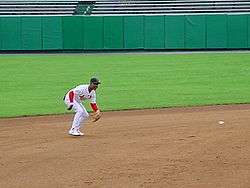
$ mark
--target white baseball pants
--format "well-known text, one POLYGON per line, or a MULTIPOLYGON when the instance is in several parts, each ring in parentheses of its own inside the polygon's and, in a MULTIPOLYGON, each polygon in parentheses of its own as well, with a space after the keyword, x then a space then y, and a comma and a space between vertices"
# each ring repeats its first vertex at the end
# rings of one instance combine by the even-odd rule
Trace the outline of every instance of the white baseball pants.
MULTIPOLYGON (((84 120, 86 120, 89 116, 88 112, 87 111, 84 106, 80 103, 74 100, 73 107, 72 109, 76 112, 73 120, 71 129, 78 130, 81 128, 81 124, 82 122, 82 127, 84 126, 83 124, 84 120)), ((68 94, 67 94, 64 101, 68 108, 70 106, 70 102, 69 99, 68 94)))

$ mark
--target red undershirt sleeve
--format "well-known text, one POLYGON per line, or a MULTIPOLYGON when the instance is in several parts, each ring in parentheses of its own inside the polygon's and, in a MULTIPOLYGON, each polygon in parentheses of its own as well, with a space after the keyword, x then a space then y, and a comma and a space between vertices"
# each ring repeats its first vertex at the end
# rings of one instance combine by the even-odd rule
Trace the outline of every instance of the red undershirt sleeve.
POLYGON ((69 96, 70 103, 73 103, 74 96, 74 92, 72 91, 70 91, 69 96))
POLYGON ((98 107, 96 103, 90 103, 91 107, 95 113, 98 109, 98 107))

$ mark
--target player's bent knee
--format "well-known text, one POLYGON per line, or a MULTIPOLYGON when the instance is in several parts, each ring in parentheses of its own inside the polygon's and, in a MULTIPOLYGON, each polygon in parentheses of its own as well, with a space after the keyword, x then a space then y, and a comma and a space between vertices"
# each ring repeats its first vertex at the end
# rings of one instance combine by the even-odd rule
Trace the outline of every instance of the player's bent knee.
POLYGON ((88 113, 84 113, 84 117, 86 120, 89 116, 89 114, 88 113))
POLYGON ((85 119, 89 117, 89 114, 83 111, 79 111, 79 113, 78 111, 79 115, 85 119))

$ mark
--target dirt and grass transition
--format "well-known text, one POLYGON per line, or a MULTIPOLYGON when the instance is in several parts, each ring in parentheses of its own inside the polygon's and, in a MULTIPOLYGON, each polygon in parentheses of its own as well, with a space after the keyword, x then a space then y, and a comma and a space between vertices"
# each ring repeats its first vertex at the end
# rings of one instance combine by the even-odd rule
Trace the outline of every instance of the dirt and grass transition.
MULTIPOLYGON (((249 139, 250 133, 250 94, 250 68, 249 64, 250 54, 246 53, 208 53, 204 54, 122 54, 104 55, 98 54, 18 55, 0 55, 0 148, 0 187, 80 187, 127 187, 131 188, 136 187, 165 187, 178 188, 182 187, 205 188, 217 187, 226 188, 248 188, 250 184, 250 143, 249 139), (100 78, 102 82, 97 92, 97 101, 103 113, 102 118, 95 124, 87 121, 83 130, 86 136, 74 137, 67 134, 73 117, 71 113, 67 114, 62 98, 67 90, 79 84, 87 83, 92 75, 100 78)), ((88 103, 83 104, 90 110, 88 103)))

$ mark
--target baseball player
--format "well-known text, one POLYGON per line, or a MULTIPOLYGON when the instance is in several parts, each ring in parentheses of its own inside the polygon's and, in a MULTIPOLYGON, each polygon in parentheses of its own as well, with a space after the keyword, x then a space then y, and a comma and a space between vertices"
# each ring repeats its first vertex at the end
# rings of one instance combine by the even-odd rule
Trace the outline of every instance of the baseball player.
POLYGON ((63 98, 68 110, 74 109, 75 113, 72 125, 69 131, 69 134, 75 136, 82 136, 85 134, 80 131, 81 125, 82 122, 86 120, 89 116, 89 115, 82 103, 82 101, 89 100, 90 100, 90 105, 94 112, 93 121, 95 121, 99 120, 101 114, 99 109, 96 103, 96 90, 101 82, 96 78, 95 77, 90 79, 90 83, 85 85, 79 85, 74 88, 69 90, 63 98))

